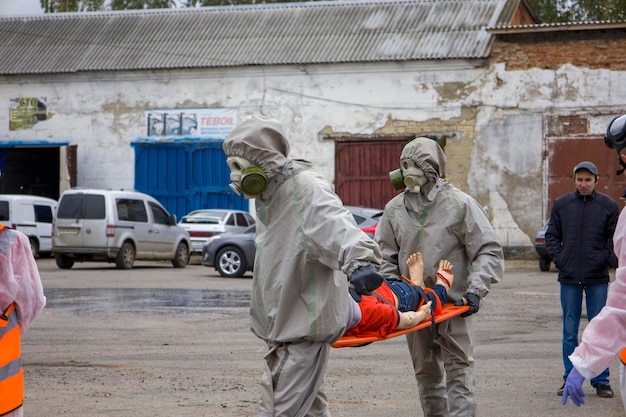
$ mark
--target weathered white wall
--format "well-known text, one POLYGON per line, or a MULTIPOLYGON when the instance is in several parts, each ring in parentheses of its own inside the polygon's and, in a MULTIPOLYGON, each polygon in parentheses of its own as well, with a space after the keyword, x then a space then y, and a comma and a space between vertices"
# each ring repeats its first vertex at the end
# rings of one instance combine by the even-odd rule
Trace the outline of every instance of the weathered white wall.
POLYGON ((467 172, 455 172, 448 180, 476 197, 484 205, 505 246, 531 246, 535 230, 543 221, 543 117, 548 113, 581 111, 599 115, 592 118, 591 129, 602 135, 611 115, 611 106, 622 105, 626 92, 626 74, 564 66, 558 70, 506 71, 503 64, 488 68, 483 61, 434 61, 411 63, 387 63, 360 65, 288 66, 141 72, 118 72, 37 76, 0 77, 0 97, 10 98, 34 96, 47 98, 48 110, 52 115, 44 130, 8 131, 8 111, 0 112, 1 140, 48 140, 78 145, 78 185, 85 187, 113 187, 132 188, 134 184, 134 152, 129 143, 146 134, 145 110, 162 108, 237 107, 240 119, 252 114, 261 114, 281 120, 292 145, 292 156, 308 159, 325 175, 334 181, 334 144, 321 138, 320 133, 373 134, 396 121, 410 121, 416 125, 465 117, 465 131, 450 146, 458 153, 448 164, 468 164, 467 172), (473 119, 468 119, 463 109, 475 109, 473 119))

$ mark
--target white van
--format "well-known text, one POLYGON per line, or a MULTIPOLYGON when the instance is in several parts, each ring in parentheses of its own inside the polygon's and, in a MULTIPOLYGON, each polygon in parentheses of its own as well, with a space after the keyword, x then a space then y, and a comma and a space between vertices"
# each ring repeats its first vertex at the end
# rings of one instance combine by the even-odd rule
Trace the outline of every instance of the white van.
POLYGON ((35 257, 45 254, 49 255, 52 249, 52 231, 53 217, 56 209, 57 201, 50 198, 38 196, 17 194, 0 194, 0 222, 6 227, 15 229, 25 234, 29 237, 32 252, 35 257))
POLYGON ((188 232, 176 225, 176 216, 169 214, 157 200, 146 194, 134 191, 73 188, 62 193, 58 203, 53 230, 53 250, 58 268, 70 269, 76 261, 99 261, 114 262, 119 269, 132 269, 135 260, 170 260, 175 268, 183 268, 187 265, 190 257, 191 243, 188 232))

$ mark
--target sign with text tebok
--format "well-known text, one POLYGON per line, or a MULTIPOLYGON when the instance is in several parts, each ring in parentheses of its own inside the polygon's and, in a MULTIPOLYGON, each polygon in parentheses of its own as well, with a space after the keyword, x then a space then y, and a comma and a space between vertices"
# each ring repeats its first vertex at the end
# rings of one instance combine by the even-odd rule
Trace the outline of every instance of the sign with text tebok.
POLYGON ((154 138, 163 137, 175 137, 225 139, 237 124, 237 108, 184 108, 182 109, 152 109, 146 111, 147 135, 154 138))

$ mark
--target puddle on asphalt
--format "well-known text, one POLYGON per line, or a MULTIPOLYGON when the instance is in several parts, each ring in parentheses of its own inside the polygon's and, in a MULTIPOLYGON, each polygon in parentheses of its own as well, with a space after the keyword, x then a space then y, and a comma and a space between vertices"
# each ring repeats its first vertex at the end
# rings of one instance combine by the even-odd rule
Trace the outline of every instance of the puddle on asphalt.
POLYGON ((248 308, 250 303, 250 291, 224 291, 193 289, 132 289, 127 288, 119 289, 110 289, 90 288, 76 289, 48 288, 44 290, 46 297, 46 309, 59 309, 78 314, 94 315, 105 314, 186 314, 225 312, 233 312, 232 308, 248 308))

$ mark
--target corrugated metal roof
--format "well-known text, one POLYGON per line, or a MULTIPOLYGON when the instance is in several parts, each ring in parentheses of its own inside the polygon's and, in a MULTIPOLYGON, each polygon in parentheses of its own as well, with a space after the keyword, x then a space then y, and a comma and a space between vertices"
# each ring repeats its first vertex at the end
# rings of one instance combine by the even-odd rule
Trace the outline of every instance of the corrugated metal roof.
POLYGON ((484 28, 509 24, 520 0, 425 0, 403 1, 340 1, 333 1, 261 5, 137 11, 53 14, 34 17, 0 18, 0 74, 64 73, 86 71, 223 67, 251 65, 337 63, 467 58, 482 58, 488 55, 492 36, 484 28))

